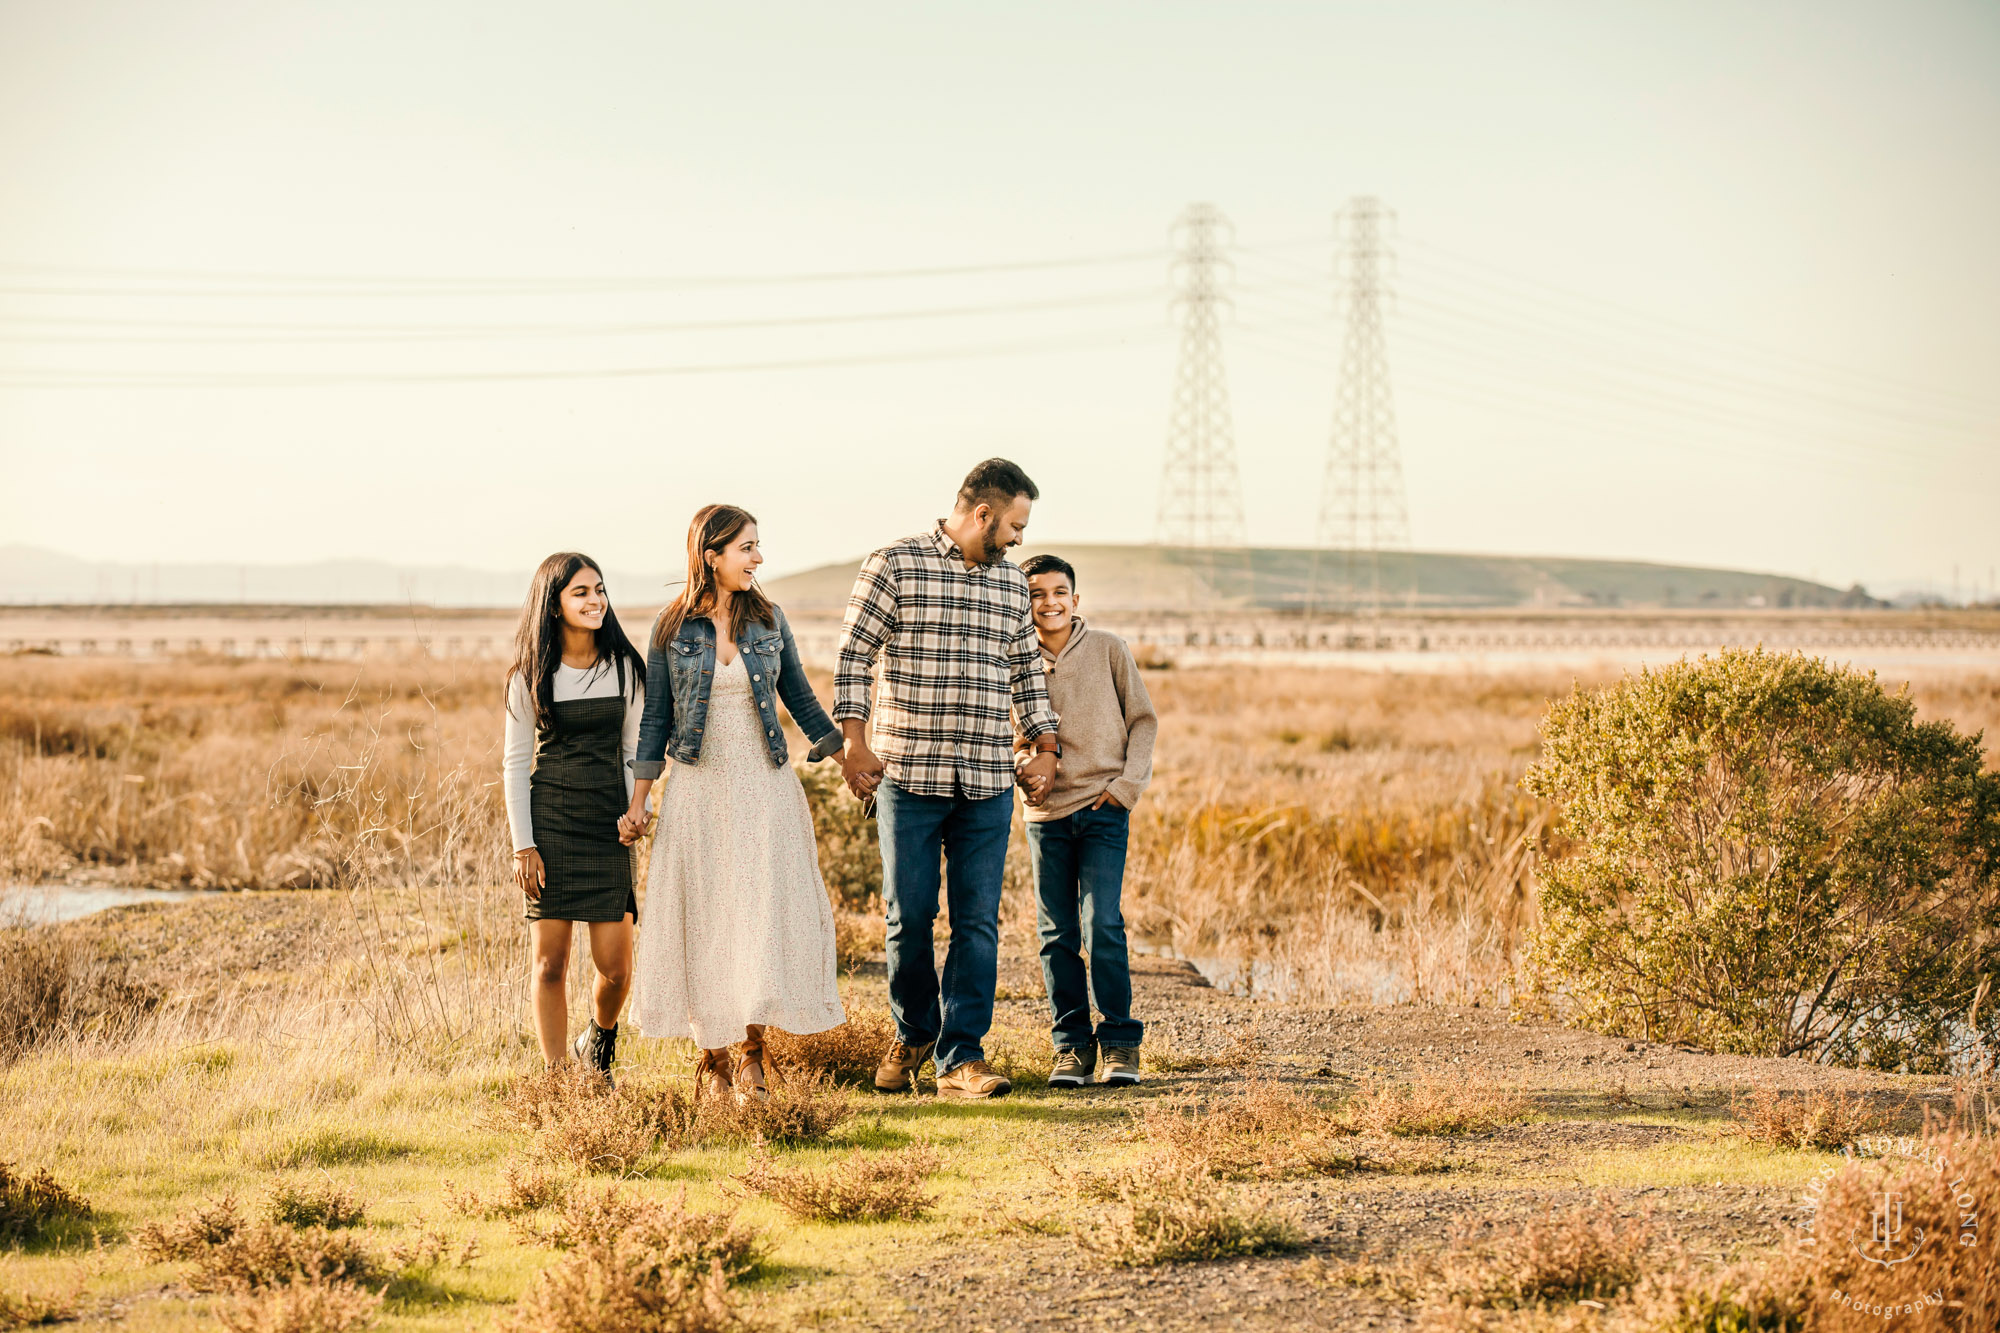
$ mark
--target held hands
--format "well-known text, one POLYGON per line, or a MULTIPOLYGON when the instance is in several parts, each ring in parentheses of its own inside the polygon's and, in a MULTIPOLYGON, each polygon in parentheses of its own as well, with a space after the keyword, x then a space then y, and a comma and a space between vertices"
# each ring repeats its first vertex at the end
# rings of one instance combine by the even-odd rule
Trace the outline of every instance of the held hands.
POLYGON ((1058 759, 1054 752, 1046 751, 1030 755, 1017 763, 1017 781, 1023 790, 1026 803, 1030 806, 1039 807, 1046 801, 1057 773, 1058 759))
POLYGON ((643 795, 636 797, 631 807, 618 820, 617 824, 620 843, 628 846, 632 845, 645 831, 648 820, 648 813, 645 806, 645 799, 643 795))
POLYGON ((538 901, 546 881, 545 868, 537 848, 531 847, 518 850, 515 854, 515 873, 517 884, 530 901, 538 901))
POLYGON ((865 800, 873 796, 878 788, 886 767, 863 739, 852 738, 838 755, 846 785, 857 799, 865 800))

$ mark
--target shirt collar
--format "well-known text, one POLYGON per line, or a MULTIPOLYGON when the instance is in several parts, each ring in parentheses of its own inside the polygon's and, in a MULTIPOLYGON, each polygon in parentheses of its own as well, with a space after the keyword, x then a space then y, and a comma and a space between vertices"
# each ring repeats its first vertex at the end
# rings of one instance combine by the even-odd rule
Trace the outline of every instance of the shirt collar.
POLYGON ((982 563, 973 564, 969 569, 965 568, 967 563, 964 553, 958 544, 946 533, 943 520, 936 520, 929 536, 930 542, 942 558, 953 561, 969 575, 985 575, 991 567, 982 563))

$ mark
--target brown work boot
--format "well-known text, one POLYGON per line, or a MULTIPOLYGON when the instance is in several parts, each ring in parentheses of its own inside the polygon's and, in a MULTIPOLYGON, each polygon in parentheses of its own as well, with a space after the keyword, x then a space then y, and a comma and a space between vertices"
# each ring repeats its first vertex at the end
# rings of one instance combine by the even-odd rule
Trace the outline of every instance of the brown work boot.
POLYGON ((938 1097, 952 1099, 989 1099, 1004 1096, 1011 1090, 1011 1082, 993 1070, 985 1060, 974 1060, 959 1065, 938 1079, 938 1097))
POLYGON ((878 1090, 888 1092, 903 1092, 913 1089, 917 1071, 931 1055, 935 1041, 914 1047, 899 1041, 893 1044, 878 1066, 874 1076, 874 1085, 878 1090))

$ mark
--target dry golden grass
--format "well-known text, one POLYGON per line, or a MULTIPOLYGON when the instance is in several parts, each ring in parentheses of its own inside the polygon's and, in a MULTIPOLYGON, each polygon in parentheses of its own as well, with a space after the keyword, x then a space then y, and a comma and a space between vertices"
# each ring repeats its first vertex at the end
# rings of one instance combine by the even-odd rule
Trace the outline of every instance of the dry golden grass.
POLYGON ((1147 1104, 1137 1114, 1142 1135, 1175 1170, 1234 1180, 1278 1180, 1338 1173, 1353 1169, 1352 1131, 1331 1106, 1275 1082, 1252 1081, 1240 1096, 1203 1101, 1194 1098, 1164 1099, 1147 1104))
POLYGON ((1866 1098, 1845 1092, 1816 1090, 1790 1095, 1764 1087, 1732 1098, 1731 1115, 1738 1132, 1749 1140, 1787 1148, 1839 1149, 1890 1124, 1891 1117, 1873 1108, 1866 1098))
POLYGON ((53 1325, 74 1321, 81 1316, 81 1299, 79 1293, 49 1294, 0 1290, 0 1330, 53 1325))
POLYGON ((743 1327, 744 1322, 728 1292, 729 1285, 752 1274, 769 1254, 767 1244, 755 1230, 736 1221, 732 1212, 708 1212, 689 1207, 685 1192, 661 1202, 630 1196, 614 1186, 600 1190, 570 1193, 551 1227, 533 1237, 564 1252, 564 1258, 542 1274, 503 1326, 518 1333, 599 1333, 694 1333, 743 1327))
POLYGON ((278 1180, 271 1185, 266 1196, 264 1217, 268 1222, 296 1227, 319 1226, 334 1229, 359 1225, 365 1217, 365 1207, 352 1190, 327 1176, 316 1178, 278 1180))
POLYGON ((1264 1194, 1246 1192, 1217 1180, 1207 1171, 1155 1159, 1116 1175, 1104 1192, 1108 1206, 1082 1219, 1072 1230, 1079 1250, 1087 1259, 1106 1266, 1130 1267, 1256 1256, 1297 1251, 1305 1241, 1297 1220, 1264 1194))
POLYGON ((619 1174, 651 1151, 659 1137, 658 1110, 654 1100, 626 1089, 609 1089, 600 1077, 583 1066, 566 1063, 515 1079, 490 1113, 495 1123, 524 1136, 529 1157, 583 1171, 619 1174))
POLYGON ((1455 1252, 1445 1260, 1446 1279, 1454 1300, 1486 1307, 1517 1307, 1578 1300, 1609 1301, 1627 1292, 1637 1283, 1652 1231, 1649 1217, 1623 1215, 1614 1201, 1602 1197, 1592 1203, 1551 1209, 1523 1223, 1493 1223, 1481 1232, 1462 1233, 1454 1239, 1455 1252))
POLYGON ((183 1257, 192 1265, 185 1279, 188 1289, 200 1292, 233 1292, 257 1290, 302 1281, 345 1281, 371 1285, 387 1279, 380 1260, 351 1235, 318 1227, 295 1228, 267 1223, 246 1224, 222 1241, 200 1247, 183 1257))
POLYGON ((746 1190, 767 1198, 799 1220, 838 1222, 853 1221, 914 1220, 926 1216, 937 1200, 924 1189, 924 1180, 939 1167, 939 1156, 932 1146, 921 1144, 887 1153, 858 1150, 825 1169, 779 1167, 770 1151, 760 1144, 753 1147, 746 1169, 735 1178, 746 1190))
POLYGON ((6 1161, 0 1161, 0 1246, 15 1246, 38 1243, 61 1231, 72 1230, 91 1219, 93 1210, 87 1200, 59 1182, 45 1167, 27 1175, 6 1161))
POLYGON ((785 1078, 795 1070, 822 1075, 834 1084, 869 1087, 878 1063, 897 1038, 894 1025, 886 1009, 849 1007, 845 1023, 821 1033, 799 1036, 772 1029, 767 1031, 766 1044, 775 1066, 785 1078))
POLYGON ((383 1303, 383 1295, 345 1280, 312 1278, 244 1294, 222 1306, 217 1315, 228 1333, 343 1333, 375 1324, 383 1303))
POLYGON ((559 1206, 566 1202, 578 1183, 577 1177, 548 1170, 540 1163, 511 1159, 503 1165, 500 1189, 490 1198, 473 1191, 461 1189, 449 1180, 443 1182, 443 1191, 450 1210, 467 1219, 512 1218, 559 1206))
POLYGON ((1406 1084, 1375 1083, 1363 1085, 1345 1109, 1348 1121, 1357 1131, 1390 1136, 1431 1136, 1482 1133, 1531 1114, 1533 1107, 1516 1089, 1477 1081, 1458 1081, 1431 1075, 1406 1084))
POLYGON ((749 1326, 730 1296, 727 1278, 718 1262, 706 1273, 695 1277, 663 1261, 639 1240, 622 1237, 614 1241, 594 1244, 575 1251, 544 1272, 501 1327, 508 1333, 729 1333, 749 1326))
MULTIPOLYGON (((1170 1170, 1229 1180, 1277 1181, 1366 1172, 1399 1175, 1427 1174, 1447 1169, 1447 1159, 1435 1144, 1405 1142, 1377 1124, 1357 1124, 1351 1107, 1340 1107, 1272 1081, 1253 1080, 1235 1097, 1161 1099, 1136 1112, 1141 1136, 1155 1149, 1157 1161, 1170 1170)), ((1087 1196, 1104 1197, 1104 1180, 1076 1180, 1070 1185, 1087 1196)))
MULTIPOLYGON (((523 967, 517 912, 504 886, 507 843, 496 775, 501 724, 499 667, 460 661, 352 664, 231 661, 146 663, 19 657, 0 660, 0 876, 27 882, 90 870, 140 884, 452 888, 422 900, 423 932, 461 941, 443 1014, 426 1012, 428 980, 386 947, 378 951, 373 1022, 393 1042, 448 1025, 458 1041, 496 1006, 485 980, 523 967)), ((1534 926, 1534 866, 1551 849, 1542 809, 1515 784, 1537 748, 1536 724, 1549 699, 1572 688, 1573 672, 1420 675, 1277 667, 1156 672, 1148 680, 1162 717, 1155 786, 1135 814, 1125 907, 1135 936, 1255 965, 1254 984, 1305 1002, 1508 999, 1524 933, 1534 926)), ((823 868, 839 901, 840 952, 849 963, 880 951, 878 926, 867 898, 868 835, 826 771, 808 782, 820 812, 823 868)), ((1955 673, 1917 682, 1919 708, 1972 729, 2000 723, 2000 677, 1955 673)), ((401 930, 371 897, 358 904, 357 925, 385 940, 401 930)), ((1019 930, 1030 917, 1016 872, 1004 917, 1019 930)))
POLYGON ((689 1207, 684 1190, 668 1201, 640 1199, 610 1185, 600 1191, 580 1191, 571 1195, 542 1239, 556 1249, 567 1251, 616 1242, 621 1236, 633 1239, 654 1251, 664 1262, 696 1277, 705 1273, 717 1263, 730 1282, 740 1281, 761 1266, 769 1249, 755 1229, 737 1222, 732 1211, 708 1212, 689 1207))

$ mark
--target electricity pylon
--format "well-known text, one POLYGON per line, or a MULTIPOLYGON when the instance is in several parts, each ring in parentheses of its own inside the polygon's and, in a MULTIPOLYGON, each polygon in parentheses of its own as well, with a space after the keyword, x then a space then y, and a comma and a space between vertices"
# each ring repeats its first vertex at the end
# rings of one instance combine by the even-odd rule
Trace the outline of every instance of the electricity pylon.
POLYGON ((1382 323, 1382 304, 1388 292, 1384 270, 1393 257, 1383 234, 1395 216, 1373 197, 1354 197, 1334 218, 1342 303, 1347 319, 1337 379, 1331 439, 1324 478, 1308 610, 1318 601, 1322 551, 1337 554, 1340 608, 1378 616, 1381 604, 1379 552, 1408 547, 1408 526, 1394 408, 1382 323))
POLYGON ((1248 591, 1249 562, 1245 547, 1245 526, 1220 332, 1220 311, 1228 300, 1222 287, 1233 269, 1224 251, 1234 237, 1227 218, 1212 204, 1191 204, 1175 222, 1172 233, 1177 249, 1170 271, 1174 287, 1172 306, 1181 328, 1179 360, 1173 392, 1155 540, 1164 548, 1189 548, 1196 586, 1190 592, 1197 606, 1212 610, 1229 596, 1219 583, 1226 571, 1248 591))

